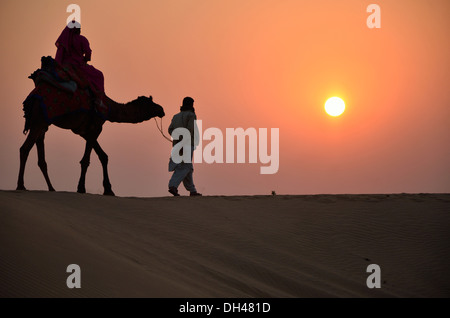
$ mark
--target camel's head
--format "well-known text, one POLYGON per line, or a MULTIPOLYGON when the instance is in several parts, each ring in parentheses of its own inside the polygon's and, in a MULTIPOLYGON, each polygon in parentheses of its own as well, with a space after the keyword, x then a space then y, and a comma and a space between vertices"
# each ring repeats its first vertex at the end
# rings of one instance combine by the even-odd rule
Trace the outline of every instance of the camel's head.
POLYGON ((139 97, 146 100, 146 108, 147 116, 150 118, 157 117, 161 118, 165 116, 165 113, 163 107, 158 104, 154 103, 153 100, 152 96, 148 97, 139 97))

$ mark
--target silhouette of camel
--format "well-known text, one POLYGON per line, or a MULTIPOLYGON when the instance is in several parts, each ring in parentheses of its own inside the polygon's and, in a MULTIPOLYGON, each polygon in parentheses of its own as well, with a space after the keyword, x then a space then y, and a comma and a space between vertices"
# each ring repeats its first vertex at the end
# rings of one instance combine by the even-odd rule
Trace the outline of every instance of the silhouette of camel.
MULTIPOLYGON (((44 139, 49 126, 52 124, 63 129, 69 129, 86 140, 85 152, 80 162, 81 166, 81 174, 78 185, 77 192, 82 193, 86 193, 85 184, 85 177, 90 161, 90 156, 93 148, 100 160, 103 170, 103 177, 104 195, 114 195, 109 179, 107 170, 108 158, 107 154, 103 151, 98 142, 97 139, 101 132, 105 119, 99 115, 94 109, 88 112, 75 112, 63 115, 49 124, 46 120, 43 110, 38 99, 33 98, 28 104, 24 103, 25 116, 26 120, 24 134, 28 132, 28 136, 20 149, 20 167, 17 185, 17 190, 26 190, 24 183, 24 174, 26 162, 30 151, 35 143, 36 144, 38 155, 38 164, 45 178, 49 191, 55 191, 50 181, 47 170, 47 165, 45 160, 44 139)), ((111 122, 128 123, 139 123, 150 119, 154 117, 158 117, 162 118, 165 114, 163 108, 159 105, 153 102, 152 97, 145 97, 141 96, 134 100, 125 104, 118 103, 105 96, 106 104, 111 108, 107 120, 111 122)))

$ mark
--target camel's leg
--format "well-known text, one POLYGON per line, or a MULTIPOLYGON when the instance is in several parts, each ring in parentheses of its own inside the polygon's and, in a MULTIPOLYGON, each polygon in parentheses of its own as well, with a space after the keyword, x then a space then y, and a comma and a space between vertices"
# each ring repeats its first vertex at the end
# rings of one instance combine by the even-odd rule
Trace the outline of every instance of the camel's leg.
POLYGON ((103 181, 104 191, 104 195, 110 195, 114 196, 115 195, 112 189, 109 178, 108 173, 107 164, 108 166, 108 157, 106 153, 102 149, 97 141, 93 142, 93 147, 99 158, 102 165, 103 171, 104 180, 103 181))
POLYGON ((88 167, 90 163, 90 157, 93 146, 92 147, 92 142, 86 140, 86 144, 84 156, 80 162, 81 166, 81 175, 79 180, 77 192, 80 193, 86 193, 85 184, 85 178, 88 167))
POLYGON ((33 146, 36 142, 39 136, 43 133, 41 130, 37 129, 30 129, 30 130, 26 139, 20 149, 20 166, 18 179, 17 186, 17 190, 26 190, 25 186, 24 185, 24 175, 26 163, 29 153, 33 146))
POLYGON ((37 151, 38 155, 38 165, 40 168, 43 174, 45 179, 48 186, 49 191, 55 191, 50 181, 47 170, 47 165, 45 159, 45 154, 44 141, 45 133, 42 133, 38 138, 36 142, 37 151))

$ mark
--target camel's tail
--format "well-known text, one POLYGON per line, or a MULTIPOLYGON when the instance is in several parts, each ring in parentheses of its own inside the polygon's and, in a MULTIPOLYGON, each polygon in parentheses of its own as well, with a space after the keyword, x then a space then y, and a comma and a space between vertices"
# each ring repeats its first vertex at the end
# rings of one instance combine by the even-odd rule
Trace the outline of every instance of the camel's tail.
POLYGON ((25 124, 23 132, 24 135, 26 135, 30 129, 31 124, 32 106, 32 99, 28 98, 24 101, 23 106, 24 116, 25 120, 25 124))

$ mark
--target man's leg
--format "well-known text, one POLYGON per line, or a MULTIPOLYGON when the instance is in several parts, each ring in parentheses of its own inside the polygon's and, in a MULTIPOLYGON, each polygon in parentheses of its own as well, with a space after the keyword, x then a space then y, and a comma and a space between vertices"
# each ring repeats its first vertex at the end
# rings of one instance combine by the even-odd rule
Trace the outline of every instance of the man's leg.
POLYGON ((180 184, 184 179, 189 172, 190 171, 189 167, 186 167, 187 164, 183 163, 177 165, 171 178, 169 181, 169 192, 173 194, 173 195, 177 195, 178 193, 177 189, 180 184))
POLYGON ((183 180, 184 188, 185 186, 186 190, 190 192, 190 196, 202 196, 202 194, 198 193, 194 184, 193 179, 193 167, 191 163, 191 169, 183 180))
POLYGON ((191 192, 192 193, 196 193, 197 191, 194 184, 193 179, 193 167, 191 167, 191 168, 183 180, 183 184, 187 191, 191 192))

